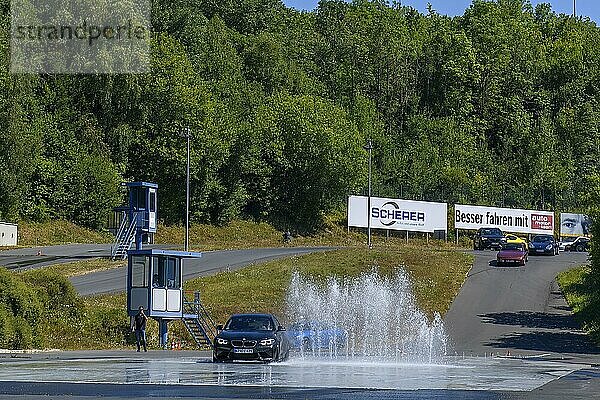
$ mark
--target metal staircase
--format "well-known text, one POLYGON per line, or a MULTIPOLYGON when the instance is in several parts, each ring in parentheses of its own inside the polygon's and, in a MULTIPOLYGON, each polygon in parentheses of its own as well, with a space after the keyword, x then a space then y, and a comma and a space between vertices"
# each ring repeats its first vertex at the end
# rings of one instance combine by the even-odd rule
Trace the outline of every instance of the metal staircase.
POLYGON ((134 214, 134 216, 130 221, 127 213, 125 213, 118 230, 115 236, 115 242, 111 249, 111 259, 114 260, 121 259, 125 259, 127 255, 127 252, 131 247, 135 240, 135 233, 136 221, 137 215, 134 214))
POLYGON ((214 339, 216 337, 217 333, 216 325, 200 301, 200 292, 194 292, 193 300, 190 302, 184 293, 183 323, 199 348, 212 348, 214 339))

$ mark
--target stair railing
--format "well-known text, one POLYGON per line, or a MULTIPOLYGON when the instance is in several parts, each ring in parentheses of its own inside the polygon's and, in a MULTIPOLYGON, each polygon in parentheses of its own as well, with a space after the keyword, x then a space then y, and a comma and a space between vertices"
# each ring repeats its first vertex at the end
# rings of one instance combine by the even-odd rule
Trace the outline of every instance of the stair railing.
MULTIPOLYGON (((200 300, 200 292, 193 292, 194 297, 194 301, 189 301, 184 293, 184 314, 193 315, 193 320, 201 332, 204 337, 202 339, 212 347, 213 341, 217 334, 216 324, 200 300)), ((200 338, 197 338, 195 334, 184 317, 184 324, 198 345, 200 345, 200 338)))

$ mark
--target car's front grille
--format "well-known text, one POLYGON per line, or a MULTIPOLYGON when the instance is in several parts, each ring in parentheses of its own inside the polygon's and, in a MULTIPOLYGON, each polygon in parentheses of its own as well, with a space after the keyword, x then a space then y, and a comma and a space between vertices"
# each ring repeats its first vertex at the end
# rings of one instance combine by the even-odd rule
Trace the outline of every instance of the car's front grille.
POLYGON ((232 340, 232 342, 231 342, 234 347, 238 347, 251 348, 255 347, 256 343, 257 343, 256 340, 232 340))

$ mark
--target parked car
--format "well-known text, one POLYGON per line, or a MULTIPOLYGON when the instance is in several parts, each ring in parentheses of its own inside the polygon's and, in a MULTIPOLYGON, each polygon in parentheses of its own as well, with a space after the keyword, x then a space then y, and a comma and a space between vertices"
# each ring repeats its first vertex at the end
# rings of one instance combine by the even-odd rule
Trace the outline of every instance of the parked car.
POLYGON ((528 243, 526 239, 520 237, 513 234, 506 234, 505 239, 506 239, 506 243, 510 243, 523 244, 526 250, 528 250, 528 243))
POLYGON ((473 242, 473 246, 474 250, 495 249, 499 249, 504 242, 505 244, 505 239, 503 234, 501 230, 497 228, 480 228, 475 235, 473 242))
POLYGON ((230 362, 236 360, 249 360, 266 362, 275 361, 282 361, 288 358, 290 349, 290 341, 285 329, 272 314, 236 314, 231 316, 224 326, 217 326, 218 333, 214 340, 213 362, 230 362))
POLYGON ((567 251, 567 247, 574 242, 577 238, 577 237, 572 236, 574 237, 564 237, 559 243, 559 251, 567 251))
POLYGON ((520 265, 524 266, 528 260, 528 252, 524 243, 505 243, 497 254, 497 266, 514 265, 520 265))
POLYGON ((582 237, 577 237, 574 241, 570 243, 565 246, 565 251, 574 251, 578 252, 589 251, 589 247, 590 239, 586 237, 580 236, 582 237))
POLYGON ((529 254, 542 254, 559 255, 559 248, 558 243, 552 235, 537 235, 533 237, 531 242, 529 246, 529 254))
POLYGON ((316 321, 300 321, 289 326, 288 335, 294 348, 302 349, 304 351, 311 351, 315 349, 328 349, 334 347, 342 347, 346 345, 347 332, 343 329, 338 327, 331 323, 316 321))

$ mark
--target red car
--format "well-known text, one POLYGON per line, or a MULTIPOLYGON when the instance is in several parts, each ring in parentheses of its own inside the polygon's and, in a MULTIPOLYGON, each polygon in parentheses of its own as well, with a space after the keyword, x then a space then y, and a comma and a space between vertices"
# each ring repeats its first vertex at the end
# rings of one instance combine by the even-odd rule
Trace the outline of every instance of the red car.
POLYGON ((528 252, 524 244, 520 243, 508 243, 503 245, 499 252, 497 254, 497 266, 502 266, 511 264, 514 265, 520 265, 524 266, 528 259, 528 252))

